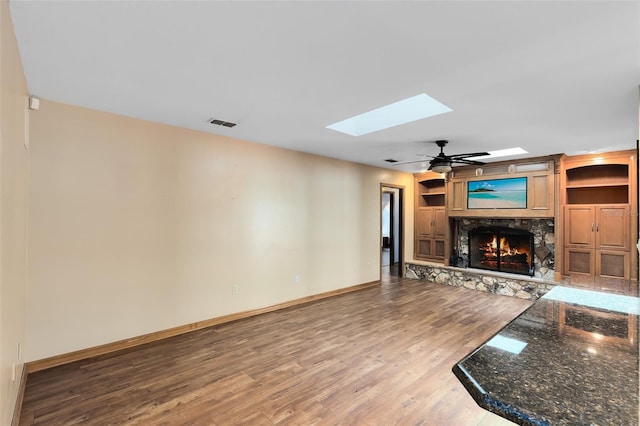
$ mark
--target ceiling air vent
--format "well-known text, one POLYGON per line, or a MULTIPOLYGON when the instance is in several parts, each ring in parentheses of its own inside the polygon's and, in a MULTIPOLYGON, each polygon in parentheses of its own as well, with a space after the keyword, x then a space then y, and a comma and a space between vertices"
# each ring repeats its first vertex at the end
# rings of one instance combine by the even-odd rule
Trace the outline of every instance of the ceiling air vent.
POLYGON ((208 121, 210 122, 209 123, 222 126, 229 127, 231 128, 232 127, 236 126, 237 123, 230 122, 217 119, 212 119, 208 121))
POLYGON ((399 160, 391 159, 386 159, 383 161, 390 163, 397 163, 398 161, 399 160))

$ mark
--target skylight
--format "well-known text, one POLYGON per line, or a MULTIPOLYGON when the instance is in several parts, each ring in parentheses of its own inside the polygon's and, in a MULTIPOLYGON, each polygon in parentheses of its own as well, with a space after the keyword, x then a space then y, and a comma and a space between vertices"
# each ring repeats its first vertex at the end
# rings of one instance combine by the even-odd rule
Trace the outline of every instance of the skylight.
POLYGON ((473 160, 483 160, 492 159, 500 157, 510 156, 522 154, 526 154, 529 152, 519 147, 511 148, 493 151, 488 151, 490 155, 474 157, 473 160))
POLYGON ((437 115, 452 111, 453 110, 424 93, 419 95, 396 102, 327 126, 327 128, 354 136, 359 136, 437 115))

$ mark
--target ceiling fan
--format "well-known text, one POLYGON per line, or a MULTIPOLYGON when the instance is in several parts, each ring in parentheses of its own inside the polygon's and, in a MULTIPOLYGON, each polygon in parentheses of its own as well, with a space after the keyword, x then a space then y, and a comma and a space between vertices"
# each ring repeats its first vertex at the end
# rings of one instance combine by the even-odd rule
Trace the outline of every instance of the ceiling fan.
MULTIPOLYGON (((450 155, 445 155, 443 151, 444 146, 448 144, 448 140, 438 140, 434 142, 440 147, 440 153, 436 156, 424 156, 432 157, 428 170, 431 170, 438 173, 446 173, 451 171, 452 163, 474 165, 482 165, 486 163, 468 158, 489 155, 489 152, 481 152, 450 155)), ((400 165, 424 162, 424 160, 419 160, 417 161, 412 161, 394 164, 395 165, 400 165)))

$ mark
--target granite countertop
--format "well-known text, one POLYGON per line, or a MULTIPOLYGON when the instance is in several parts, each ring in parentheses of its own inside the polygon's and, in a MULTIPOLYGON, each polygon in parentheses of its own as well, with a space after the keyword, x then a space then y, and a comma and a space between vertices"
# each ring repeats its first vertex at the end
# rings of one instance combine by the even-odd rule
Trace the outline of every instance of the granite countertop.
POLYGON ((640 312, 640 298, 624 296, 558 286, 554 288, 492 338, 453 367, 453 372, 481 407, 519 424, 534 425, 639 425, 639 366, 638 323, 640 312))

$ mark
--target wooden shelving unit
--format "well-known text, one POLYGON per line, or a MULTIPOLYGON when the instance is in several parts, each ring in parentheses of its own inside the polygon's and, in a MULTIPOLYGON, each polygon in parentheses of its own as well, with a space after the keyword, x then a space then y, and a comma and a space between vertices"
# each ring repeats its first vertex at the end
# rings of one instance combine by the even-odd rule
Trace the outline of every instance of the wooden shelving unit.
POLYGON ((585 165, 566 170, 565 182, 566 198, 566 204, 629 204, 630 200, 629 188, 630 172, 628 164, 596 164, 594 165, 585 165))
POLYGON ((562 163, 562 198, 563 246, 562 277, 566 284, 593 289, 628 294, 637 294, 637 255, 634 242, 637 235, 637 217, 636 162, 635 151, 624 151, 603 154, 571 157, 565 157, 562 163))
POLYGON ((414 257, 418 259, 443 262, 446 254, 447 223, 446 208, 446 182, 442 175, 430 172, 415 176, 415 183, 415 229, 414 257))

